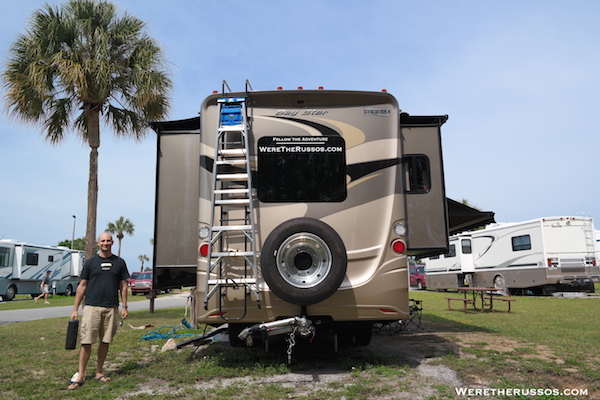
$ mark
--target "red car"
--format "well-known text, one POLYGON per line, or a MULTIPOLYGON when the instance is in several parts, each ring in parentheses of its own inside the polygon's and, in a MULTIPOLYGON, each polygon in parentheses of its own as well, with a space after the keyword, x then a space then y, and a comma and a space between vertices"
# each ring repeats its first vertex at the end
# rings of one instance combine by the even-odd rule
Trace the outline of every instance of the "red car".
POLYGON ((416 286, 418 290, 422 290, 426 288, 426 276, 424 270, 424 265, 419 265, 410 263, 409 268, 410 286, 416 286))
POLYGON ((142 272, 133 272, 132 274, 131 272, 130 278, 127 279, 128 286, 130 287, 132 284, 137 278, 141 273, 142 272))
POLYGON ((134 279, 130 280, 130 287, 133 296, 139 293, 149 293, 152 289, 152 272, 142 272, 134 279))

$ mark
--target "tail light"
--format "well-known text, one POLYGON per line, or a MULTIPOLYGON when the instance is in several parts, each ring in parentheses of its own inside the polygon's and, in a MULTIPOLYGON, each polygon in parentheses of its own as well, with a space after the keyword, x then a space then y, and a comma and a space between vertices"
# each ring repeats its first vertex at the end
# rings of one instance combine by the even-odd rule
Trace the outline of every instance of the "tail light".
POLYGON ((208 243, 202 243, 199 249, 199 254, 203 257, 208 257, 209 250, 209 246, 208 243))
POLYGON ((406 250, 406 246, 404 242, 402 240, 398 239, 397 239, 392 242, 392 247, 393 251, 399 254, 403 254, 406 250))

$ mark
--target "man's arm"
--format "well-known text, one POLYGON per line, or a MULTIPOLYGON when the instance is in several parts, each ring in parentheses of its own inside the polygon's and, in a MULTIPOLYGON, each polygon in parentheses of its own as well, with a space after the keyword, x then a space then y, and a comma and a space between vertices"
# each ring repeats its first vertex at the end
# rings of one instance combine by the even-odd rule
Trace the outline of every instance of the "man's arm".
POLYGON ((128 286, 126 281, 124 280, 123 279, 120 283, 121 301, 122 303, 121 318, 124 319, 128 317, 128 310, 127 306, 128 302, 128 286))
POLYGON ((74 320, 78 319, 78 310, 87 289, 88 280, 84 279, 82 279, 79 284, 76 292, 74 306, 70 319, 74 320))

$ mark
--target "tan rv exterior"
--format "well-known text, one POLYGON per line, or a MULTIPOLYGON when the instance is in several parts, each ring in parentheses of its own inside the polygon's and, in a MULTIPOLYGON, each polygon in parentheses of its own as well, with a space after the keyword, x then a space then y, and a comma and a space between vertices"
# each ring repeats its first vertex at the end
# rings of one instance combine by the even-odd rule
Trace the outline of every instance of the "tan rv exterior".
MULTIPOLYGON (((404 319, 408 317, 408 293, 407 254, 437 254, 446 250, 448 233, 441 152, 440 126, 447 120, 446 116, 414 117, 401 113, 395 98, 386 92, 365 92, 310 90, 287 91, 279 90, 211 95, 202 103, 200 125, 200 150, 198 231, 210 232, 213 216, 225 213, 229 219, 242 218, 249 208, 225 211, 211 200, 215 190, 213 169, 220 118, 218 100, 224 98, 245 98, 253 184, 252 207, 258 257, 258 278, 254 292, 243 287, 225 287, 210 296, 207 281, 219 280, 214 271, 207 274, 207 257, 198 256, 194 322, 216 325, 229 321, 230 333, 243 326, 301 315, 322 322, 358 324, 363 331, 370 330, 372 322, 404 319), (287 169, 289 153, 296 151, 295 143, 299 153, 316 151, 315 163, 324 162, 323 167, 313 165, 309 158, 294 158, 293 171, 287 169), (266 273, 281 279, 277 291, 267 283, 266 273), (339 282, 322 283, 339 268, 343 269, 339 282), (279 188, 289 183, 292 191, 303 191, 305 187, 312 194, 296 193, 289 195, 279 188), (308 258, 312 267, 288 266, 308 258), (268 257, 273 258, 274 270, 265 272, 268 257), (317 178, 335 169, 334 177, 317 178), (328 155, 330 151, 336 155, 333 166, 328 155), (286 246, 302 255, 287 254, 286 246), (302 165, 306 165, 308 178, 304 178, 302 165), (300 185, 289 181, 311 180, 300 185), (282 254, 286 261, 279 263, 277 256, 282 254), (274 188, 267 188, 273 181, 277 181, 274 188), (303 292, 311 299, 304 301, 303 292), (281 155, 272 154, 284 149, 281 155)), ((222 279, 243 280, 247 270, 238 260, 222 261, 222 279)), ((219 245, 231 253, 247 251, 249 241, 242 235, 229 237, 219 245)), ((210 241, 200 238, 199 247, 210 241)))

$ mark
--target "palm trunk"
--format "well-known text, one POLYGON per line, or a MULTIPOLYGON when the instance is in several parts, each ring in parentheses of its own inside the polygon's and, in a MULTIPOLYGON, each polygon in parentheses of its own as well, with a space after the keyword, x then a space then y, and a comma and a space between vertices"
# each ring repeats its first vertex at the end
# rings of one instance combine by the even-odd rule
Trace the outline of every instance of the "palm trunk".
POLYGON ((96 252, 96 236, 97 216, 98 194, 98 150, 100 143, 99 110, 93 107, 87 111, 88 133, 88 142, 91 148, 90 154, 89 165, 88 198, 87 218, 86 237, 85 252, 88 259, 94 256, 96 252))

